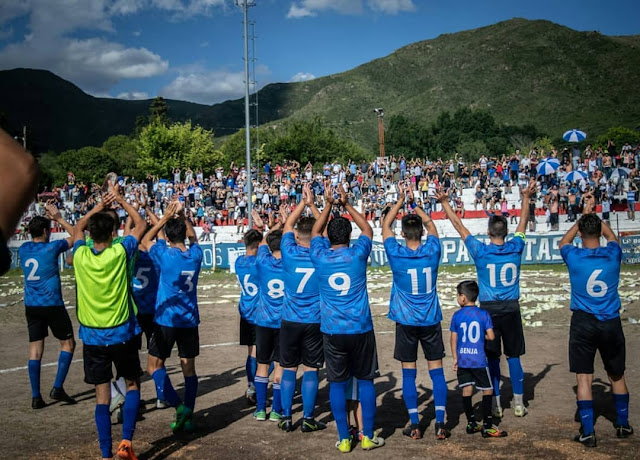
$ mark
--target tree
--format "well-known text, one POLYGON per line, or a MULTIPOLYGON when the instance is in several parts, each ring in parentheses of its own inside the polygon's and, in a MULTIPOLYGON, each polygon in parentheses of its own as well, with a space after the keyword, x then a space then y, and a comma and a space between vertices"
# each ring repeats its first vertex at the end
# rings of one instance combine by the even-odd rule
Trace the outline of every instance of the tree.
POLYGON ((108 138, 102 145, 102 150, 112 158, 116 165, 116 170, 120 175, 132 177, 137 176, 139 172, 137 162, 138 160, 137 139, 132 139, 124 135, 116 135, 108 138))
POLYGON ((617 126, 619 127, 612 127, 604 134, 598 137, 596 141, 596 144, 605 148, 607 147, 607 143, 610 138, 616 146, 617 151, 619 152, 622 146, 626 143, 632 144, 637 143, 640 138, 640 131, 636 131, 628 128, 617 126))
POLYGON ((385 138, 385 144, 386 150, 390 155, 399 156, 403 155, 408 158, 413 157, 423 157, 433 146, 428 128, 402 115, 393 115, 389 120, 387 132, 385 138))
POLYGON ((222 153, 213 146, 213 132, 198 126, 193 127, 190 120, 183 123, 178 122, 167 126, 155 121, 143 129, 136 145, 138 157, 137 166, 142 172, 168 176, 174 168, 195 168, 210 169, 222 160, 222 153))
MULTIPOLYGON (((150 110, 149 123, 159 123, 166 126, 170 121, 168 117, 168 107, 166 102, 163 97, 157 96, 159 97, 154 98, 150 106, 150 110)), ((138 120, 136 120, 136 128, 137 126, 138 120)))
POLYGON ((47 169, 53 179, 53 183, 59 185, 65 183, 67 178, 67 173, 71 171, 75 174, 76 181, 88 184, 95 183, 102 183, 108 172, 117 170, 117 165, 110 156, 103 149, 96 147, 85 147, 75 150, 68 150, 62 153, 55 158, 55 167, 51 165, 51 154, 44 154, 41 162, 47 169))

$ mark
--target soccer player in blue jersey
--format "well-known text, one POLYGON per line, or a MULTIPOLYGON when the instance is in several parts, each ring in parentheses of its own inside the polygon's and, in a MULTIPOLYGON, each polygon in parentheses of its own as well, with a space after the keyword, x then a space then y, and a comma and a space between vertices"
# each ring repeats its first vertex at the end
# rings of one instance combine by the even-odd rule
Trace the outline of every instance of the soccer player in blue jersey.
POLYGON ((203 253, 197 242, 197 236, 181 205, 177 202, 172 202, 160 220, 147 233, 143 239, 143 245, 149 253, 160 273, 154 321, 157 325, 150 342, 147 369, 154 381, 158 392, 169 405, 176 408, 176 421, 171 423, 172 432, 193 431, 194 427, 192 418, 197 394, 198 382, 195 366, 195 359, 199 354, 199 338, 198 327, 200 320, 197 299, 197 288, 203 253), (180 361, 185 381, 184 403, 180 400, 166 372, 165 361, 170 357, 173 344, 177 344, 180 361), (160 237, 154 245, 153 240, 162 228, 170 246, 160 237), (183 243, 189 239, 189 249, 183 243))
POLYGON ((256 405, 256 392, 254 382, 257 368, 256 349, 255 313, 259 302, 256 258, 259 245, 263 237, 262 233, 256 229, 251 229, 244 234, 243 239, 246 251, 244 255, 237 258, 235 264, 235 273, 241 288, 241 294, 238 307, 240 315, 240 331, 239 343, 247 346, 247 357, 245 365, 248 385, 245 395, 248 403, 252 405, 256 405))
POLYGON ((461 308, 452 316, 450 329, 451 333, 450 342, 453 360, 453 369, 457 374, 459 386, 462 390, 463 406, 468 421, 466 432, 470 434, 481 432, 483 437, 507 437, 507 432, 493 425, 492 408, 492 397, 493 391, 485 351, 485 338, 490 341, 495 339, 491 317, 487 311, 476 307, 475 303, 478 297, 479 291, 478 284, 474 281, 464 281, 457 285, 457 301, 461 308), (479 390, 483 392, 482 406, 483 410, 483 424, 481 425, 476 421, 472 403, 473 385, 479 390))
POLYGON ((135 309, 130 300, 129 289, 128 264, 135 255, 139 241, 145 228, 145 222, 135 209, 120 195, 118 186, 110 183, 109 192, 98 205, 79 221, 74 230, 73 262, 77 289, 77 317, 80 324, 79 336, 83 343, 85 382, 95 385, 96 395, 95 418, 100 446, 103 458, 112 458, 111 425, 109 407, 111 396, 110 383, 113 376, 111 367, 115 365, 118 376, 124 377, 126 384, 126 394, 123 410, 122 440, 118 447, 117 456, 122 459, 136 459, 131 443, 134 433, 140 400, 140 377, 141 373, 136 336, 141 332, 135 316, 135 309), (115 200, 133 219, 135 226, 131 234, 118 243, 113 244, 113 218, 102 210, 110 205, 115 200), (85 242, 84 231, 87 227, 94 244, 90 249, 85 242))
MULTIPOLYGON (((260 299, 255 313, 256 347, 257 367, 255 379, 256 397, 256 410, 253 417, 259 421, 266 421, 266 410, 267 390, 271 363, 275 364, 272 405, 269 420, 277 423, 282 419, 281 392, 280 384, 283 371, 279 365, 279 338, 284 291, 283 268, 280 249, 282 237, 281 221, 274 225, 261 242, 258 249, 256 262, 258 278, 258 294, 260 299)), ((285 206, 280 208, 280 221, 285 217, 285 206)))
POLYGON ((281 383, 282 417, 279 426, 286 433, 293 429, 291 412, 296 383, 296 375, 299 364, 303 365, 304 371, 302 383, 303 417, 301 428, 302 432, 311 432, 325 428, 324 424, 313 419, 318 387, 318 369, 324 365, 323 337, 320 328, 320 302, 317 279, 311 259, 310 250, 311 231, 315 222, 315 217, 300 217, 307 206, 315 216, 319 216, 309 184, 303 188, 303 198, 285 222, 281 244, 281 250, 284 273, 284 298, 280 331, 280 364, 283 369, 281 383))
POLYGON ((50 241, 51 227, 51 220, 55 220, 73 236, 73 227, 61 217, 60 213, 54 205, 50 204, 46 206, 46 217, 36 216, 29 223, 29 231, 33 241, 24 243, 19 249, 20 265, 24 273, 24 302, 29 334, 29 353, 28 370, 32 393, 32 409, 40 409, 46 406, 40 392, 40 377, 41 361, 44 350, 44 342, 50 328, 54 336, 60 341, 61 349, 58 360, 58 369, 53 387, 50 393, 50 398, 69 403, 76 403, 62 388, 71 363, 75 347, 73 327, 63 302, 58 260, 60 255, 69 249, 73 238, 50 241))
POLYGON ((500 357, 503 349, 507 358, 514 399, 514 416, 524 417, 528 412, 523 399, 524 385, 524 374, 519 356, 525 355, 525 342, 519 304, 520 291, 519 286, 521 260, 526 238, 525 234, 527 221, 529 216, 529 202, 536 189, 536 183, 533 179, 522 191, 522 203, 520 220, 513 238, 508 241, 504 240, 508 234, 508 224, 505 216, 495 215, 490 217, 488 227, 489 245, 471 235, 451 206, 446 193, 439 192, 437 198, 454 227, 458 231, 475 263, 480 289, 480 308, 490 312, 496 339, 486 343, 486 352, 494 389, 493 416, 501 419, 502 415, 499 387, 501 377, 500 368, 500 357))
POLYGON ((321 330, 324 335, 324 348, 328 381, 330 382, 330 402, 339 437, 336 447, 342 452, 350 452, 353 440, 350 434, 347 419, 345 394, 347 381, 352 374, 357 380, 363 419, 363 437, 360 445, 367 451, 384 445, 384 439, 373 434, 376 408, 376 397, 373 379, 379 375, 376 344, 367 290, 367 260, 371 252, 373 231, 363 215, 358 212, 348 201, 343 187, 338 187, 339 199, 334 201, 334 191, 328 181, 325 185, 325 207, 312 228, 311 256, 318 280, 320 296, 321 330), (350 221, 343 217, 336 217, 327 224, 334 202, 345 207, 347 211, 361 231, 361 236, 350 246, 352 226, 350 221), (322 236, 326 226, 327 237, 322 236))
POLYGON ((399 184, 398 193, 398 200, 384 219, 382 233, 385 248, 393 276, 388 318, 396 322, 396 334, 394 358, 401 362, 403 379, 403 395, 410 419, 410 425, 402 433, 416 440, 423 438, 419 424, 418 405, 418 396, 416 387, 417 367, 416 367, 418 343, 422 346, 432 381, 436 418, 435 433, 438 440, 445 440, 450 434, 445 427, 445 418, 447 395, 447 386, 442 365, 442 359, 445 354, 441 325, 442 315, 436 286, 441 250, 437 229, 428 215, 418 205, 414 209, 416 214, 407 214, 402 219, 402 235, 407 243, 404 247, 397 242, 391 226, 405 202, 405 188, 399 184), (423 244, 421 240, 424 233, 423 226, 427 229, 427 241, 423 244))
POLYGON ((594 212, 594 200, 592 194, 586 194, 583 215, 565 235, 559 243, 561 254, 568 268, 571 286, 571 297, 570 308, 573 312, 570 325, 569 352, 570 371, 576 374, 577 384, 577 405, 581 423, 580 431, 574 440, 588 447, 596 447, 597 443, 594 426, 592 385, 596 350, 600 354, 611 385, 617 416, 615 426, 617 438, 626 438, 634 433, 628 419, 629 395, 624 373, 626 354, 625 338, 619 314, 621 303, 618 290, 622 252, 618 239, 607 224, 603 223, 594 212), (582 241, 582 249, 571 244, 578 233, 582 241), (601 248, 600 237, 606 238, 607 245, 601 248))

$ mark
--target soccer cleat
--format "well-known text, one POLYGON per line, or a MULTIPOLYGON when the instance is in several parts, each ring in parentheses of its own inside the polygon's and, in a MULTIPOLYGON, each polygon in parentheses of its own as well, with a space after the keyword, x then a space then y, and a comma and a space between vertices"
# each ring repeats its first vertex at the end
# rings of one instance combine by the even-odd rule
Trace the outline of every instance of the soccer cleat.
POLYGON ((119 393, 115 393, 117 394, 111 398, 110 406, 109 409, 110 413, 113 413, 123 405, 125 400, 125 396, 119 393))
POLYGON ((176 410, 176 420, 170 424, 170 426, 173 432, 176 433, 183 430, 185 423, 188 419, 192 417, 193 411, 189 408, 183 404, 180 404, 176 410))
POLYGON ((247 403, 250 406, 255 406, 257 402, 255 389, 249 387, 246 391, 245 395, 247 403))
POLYGON ((269 421, 274 422, 279 422, 283 417, 282 415, 274 411, 271 411, 269 417, 269 421))
POLYGON ((466 427, 466 433, 469 434, 474 434, 480 432, 482 432, 482 425, 478 422, 473 421, 475 422, 468 422, 467 426, 466 427))
POLYGON ((496 405, 492 407, 492 417, 502 419, 503 415, 503 410, 501 406, 496 405))
POLYGON ((156 406, 155 404, 156 409, 160 409, 158 410, 165 409, 171 407, 169 403, 168 402, 163 400, 157 399, 156 402, 156 406))
POLYGON ((137 457, 134 452, 132 448, 131 441, 127 440, 122 440, 119 446, 116 454, 119 459, 124 460, 137 460, 137 457))
POLYGON ((597 441, 596 437, 595 432, 588 435, 585 435, 582 427, 580 427, 579 434, 574 437, 574 441, 580 443, 586 447, 597 447, 597 441))
POLYGON ((183 429, 185 433, 191 433, 195 431, 195 425, 191 416, 185 421, 183 429))
POLYGON ((278 425, 279 429, 285 432, 291 432, 293 429, 293 425, 292 420, 290 416, 288 417, 284 416, 279 422, 278 425))
POLYGON ((617 437, 622 439, 627 438, 632 435, 633 435, 634 431, 632 427, 629 425, 623 426, 625 425, 615 425, 616 433, 617 437))
POLYGON ((439 440, 444 440, 451 436, 451 434, 449 430, 445 427, 444 423, 440 422, 441 423, 436 423, 435 430, 436 439, 439 440))
POLYGON ((523 417, 527 415, 528 414, 528 410, 527 409, 524 405, 516 405, 514 408, 514 415, 517 417, 523 417))
POLYGON ((76 400, 67 394, 62 387, 59 388, 53 387, 50 393, 50 398, 57 401, 64 402, 68 404, 76 404, 76 400))
POLYGON ((346 439, 342 439, 341 441, 337 441, 335 445, 338 450, 342 453, 347 453, 351 452, 351 445, 352 441, 350 437, 346 439))
POLYGON ((32 409, 41 409, 45 407, 47 405, 41 396, 40 394, 39 396, 32 398, 32 409))
POLYGON ((315 420, 314 418, 303 418, 301 426, 301 431, 306 433, 318 431, 322 430, 326 428, 326 424, 315 420))
POLYGON ((500 430, 497 426, 493 425, 489 428, 485 428, 483 426, 481 430, 483 439, 484 438, 497 437, 505 437, 509 434, 506 431, 502 430, 500 430))
POLYGON ((373 438, 369 438, 369 437, 365 435, 362 437, 361 444, 363 450, 372 450, 384 446, 385 443, 384 438, 377 437, 374 433, 373 438))
POLYGON ((258 421, 264 421, 267 419, 266 412, 267 411, 262 410, 260 411, 255 411, 253 415, 254 419, 258 421))
POLYGON ((405 436, 409 437, 414 440, 417 440, 422 439, 423 435, 418 425, 414 425, 412 424, 404 429, 402 432, 405 436))

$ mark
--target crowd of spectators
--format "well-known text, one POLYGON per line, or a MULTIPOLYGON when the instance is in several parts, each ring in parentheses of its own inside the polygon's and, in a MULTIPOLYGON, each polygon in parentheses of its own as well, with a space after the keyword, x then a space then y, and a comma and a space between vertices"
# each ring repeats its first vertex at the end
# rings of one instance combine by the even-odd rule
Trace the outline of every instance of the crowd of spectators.
MULTIPOLYGON (((574 221, 580 212, 582 195, 589 191, 593 193, 606 219, 615 201, 635 204, 639 183, 640 145, 626 144, 619 149, 610 141, 606 148, 568 148, 546 152, 534 148, 526 155, 517 150, 511 155, 492 156, 481 155, 477 162, 469 163, 459 153, 447 161, 440 158, 434 160, 391 156, 357 164, 351 161, 347 163, 301 164, 294 159, 273 165, 271 161, 251 169, 253 187, 252 206, 263 218, 276 213, 281 205, 294 205, 301 200, 303 184, 310 183, 321 206, 325 183, 344 187, 352 204, 359 207, 374 226, 379 226, 382 218, 396 199, 398 182, 402 181, 414 192, 411 206, 420 205, 429 213, 440 210, 435 198, 437 190, 443 189, 449 192, 452 207, 464 217, 468 210, 482 210, 489 213, 501 213, 514 219, 519 207, 519 190, 533 178, 538 179, 538 193, 531 205, 546 212, 550 226, 557 230, 560 215, 566 214, 569 221, 574 221), (556 158, 560 165, 552 174, 539 175, 537 165, 548 158, 556 158), (584 172, 584 179, 569 182, 564 179, 572 171, 584 172), (473 189, 472 197, 465 202, 462 194, 464 189, 473 189)), ((244 231, 248 206, 246 166, 232 163, 228 169, 219 167, 212 171, 174 169, 170 177, 161 177, 148 174, 145 178, 119 177, 126 199, 134 203, 140 194, 145 195, 158 215, 162 214, 166 205, 176 197, 185 202, 195 225, 203 227, 205 239, 214 233, 213 226, 236 225, 238 233, 244 231)), ((70 171, 66 183, 49 191, 45 190, 25 215, 25 220, 39 212, 46 201, 55 200, 66 218, 73 224, 96 204, 102 185, 78 182, 70 171)), ((126 217, 121 209, 120 216, 123 225, 126 217)))

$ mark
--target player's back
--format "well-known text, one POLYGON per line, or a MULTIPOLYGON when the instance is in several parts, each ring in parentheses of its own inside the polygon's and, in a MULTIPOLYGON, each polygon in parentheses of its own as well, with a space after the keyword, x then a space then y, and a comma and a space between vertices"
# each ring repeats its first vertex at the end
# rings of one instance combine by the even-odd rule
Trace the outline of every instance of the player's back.
POLYGON ((465 243, 474 260, 477 272, 480 291, 479 300, 481 304, 485 302, 510 301, 517 301, 520 296, 519 283, 522 255, 525 245, 524 239, 518 235, 501 245, 485 244, 471 235, 466 238, 465 243))
POLYGON ((604 321, 618 317, 621 304, 618 290, 622 252, 619 243, 611 241, 606 246, 592 249, 586 248, 579 248, 569 244, 561 247, 561 253, 568 267, 571 286, 571 310, 581 310, 594 315, 600 320, 604 321))
POLYGON ((160 271, 159 286, 156 303, 155 322, 160 325, 171 327, 196 327, 199 323, 199 314, 197 300, 197 285, 203 257, 202 251, 199 245, 193 244, 184 252, 178 248, 167 246, 165 240, 160 240, 151 247, 150 254, 154 262, 160 271))
POLYGON ((67 240, 64 239, 50 242, 28 242, 19 247, 20 265, 24 274, 24 301, 26 306, 60 306, 64 305, 62 297, 61 284, 58 265, 58 256, 69 248, 67 240))
POLYGON ((317 273, 320 294, 321 322, 321 331, 328 334, 357 334, 367 332, 373 328, 368 297, 366 276, 367 260, 372 248, 372 242, 367 236, 361 235, 355 243, 349 247, 340 247, 332 249, 328 239, 323 237, 314 237, 311 243, 311 251, 312 261, 317 273))
POLYGON ((311 260, 310 248, 304 247, 297 244, 293 232, 287 232, 282 236, 281 249, 283 266, 284 296, 282 319, 287 321, 305 323, 320 323, 320 302, 318 282, 316 271, 311 260))
POLYGON ((256 310, 255 319, 255 324, 264 327, 279 328, 281 322, 282 308, 284 293, 283 268, 282 259, 273 256, 267 245, 261 245, 258 250, 257 259, 257 263, 260 301, 256 310))
POLYGON ((237 258, 235 264, 235 268, 236 276, 241 287, 241 294, 239 304, 239 311, 242 317, 253 324, 255 313, 260 299, 258 293, 258 277, 257 260, 255 255, 244 255, 237 258))
POLYGON ((441 251, 439 239, 431 234, 426 242, 414 250, 398 243, 394 237, 387 238, 384 243, 386 252, 393 275, 393 281, 390 298, 389 319, 404 325, 413 326, 428 326, 439 323, 442 319, 442 314, 436 288, 437 277, 441 251))
POLYGON ((158 271, 149 253, 145 251, 138 251, 134 268, 134 275, 132 285, 133 297, 137 307, 139 314, 148 315, 155 313, 155 309, 159 282, 158 271))
POLYGON ((458 334, 457 340, 458 366, 462 368, 482 368, 487 365, 487 361, 484 349, 485 347, 485 334, 487 330, 492 328, 492 323, 491 318, 488 312, 475 306, 465 306, 456 311, 451 320, 451 326, 450 330, 458 334))

